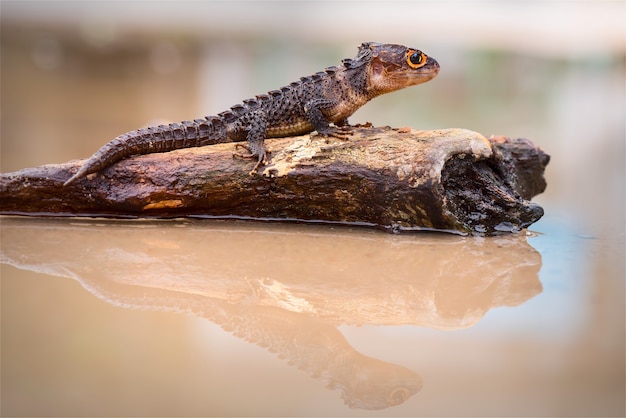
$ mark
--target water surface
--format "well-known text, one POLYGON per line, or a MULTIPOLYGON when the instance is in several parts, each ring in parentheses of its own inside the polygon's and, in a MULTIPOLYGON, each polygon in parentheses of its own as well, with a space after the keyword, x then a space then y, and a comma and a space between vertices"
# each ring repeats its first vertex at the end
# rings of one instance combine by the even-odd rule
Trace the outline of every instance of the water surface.
POLYGON ((6 218, 2 219, 3 364, 3 407, 29 415, 47 415, 52 411, 65 415, 220 415, 360 415, 365 410, 383 410, 383 415, 504 414, 512 410, 524 415, 542 414, 567 415, 586 411, 618 411, 623 372, 623 345, 608 332, 622 321, 615 295, 620 285, 606 280, 596 289, 589 289, 584 270, 574 262, 582 253, 597 250, 596 240, 583 237, 574 240, 578 248, 545 247, 544 252, 558 251, 565 260, 544 260, 534 245, 542 249, 545 236, 521 234, 494 238, 470 238, 436 234, 397 236, 357 229, 225 222, 64 220, 6 218), (548 276, 541 281, 542 271, 560 271, 565 277, 548 276))

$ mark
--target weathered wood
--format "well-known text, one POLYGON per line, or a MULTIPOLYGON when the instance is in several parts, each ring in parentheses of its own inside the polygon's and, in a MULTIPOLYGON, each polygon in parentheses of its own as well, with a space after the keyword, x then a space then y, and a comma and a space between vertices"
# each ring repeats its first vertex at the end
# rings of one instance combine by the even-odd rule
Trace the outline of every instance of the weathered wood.
POLYGON ((537 221, 543 214, 542 208, 528 200, 545 189, 543 171, 550 158, 528 140, 498 137, 488 140, 478 133, 459 129, 420 131, 403 129, 359 127, 348 141, 306 135, 267 141, 268 147, 274 151, 270 165, 257 175, 249 175, 250 161, 233 159, 234 144, 222 144, 130 158, 66 187, 62 185, 78 168, 81 161, 37 167, 0 175, 0 213, 25 215, 131 217, 186 217, 190 216, 343 223, 376 226, 391 231, 430 229, 490 234, 502 231, 518 231, 537 221))

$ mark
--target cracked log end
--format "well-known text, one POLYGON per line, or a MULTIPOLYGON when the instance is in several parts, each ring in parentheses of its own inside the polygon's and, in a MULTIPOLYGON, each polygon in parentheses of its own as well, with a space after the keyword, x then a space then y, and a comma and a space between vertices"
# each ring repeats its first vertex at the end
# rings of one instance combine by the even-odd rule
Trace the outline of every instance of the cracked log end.
POLYGON ((460 233, 492 234, 518 231, 541 219, 543 209, 528 200, 545 190, 546 184, 542 175, 550 157, 527 140, 495 137, 488 140, 478 133, 460 129, 427 131, 399 130, 389 128, 359 127, 348 141, 306 135, 265 141, 273 152, 271 162, 258 174, 250 176, 251 162, 232 158, 234 144, 221 144, 129 158, 66 187, 62 184, 80 167, 81 161, 37 167, 0 175, 0 213, 39 216, 161 217, 166 218, 188 216, 339 223, 374 226, 394 232, 406 230, 443 230, 460 233))

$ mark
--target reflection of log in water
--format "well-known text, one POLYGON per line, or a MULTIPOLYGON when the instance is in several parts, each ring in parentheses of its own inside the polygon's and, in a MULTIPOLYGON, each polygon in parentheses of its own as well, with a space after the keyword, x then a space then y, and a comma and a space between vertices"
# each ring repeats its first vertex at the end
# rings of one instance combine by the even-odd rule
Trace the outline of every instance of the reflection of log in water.
POLYGON ((326 230, 318 235, 315 228, 300 230, 233 224, 222 230, 217 223, 159 223, 158 229, 151 223, 82 222, 44 221, 4 218, 2 262, 46 273, 75 278, 94 294, 114 304, 128 307, 190 312, 214 322, 244 339, 264 347, 333 387, 341 389, 345 403, 358 408, 381 408, 400 403, 419 390, 421 383, 417 374, 402 367, 364 356, 351 347, 335 326, 339 324, 412 324, 444 329, 468 327, 476 323, 491 307, 520 304, 542 290, 537 276, 541 263, 540 255, 520 236, 495 239, 470 239, 435 235, 408 237, 326 230))

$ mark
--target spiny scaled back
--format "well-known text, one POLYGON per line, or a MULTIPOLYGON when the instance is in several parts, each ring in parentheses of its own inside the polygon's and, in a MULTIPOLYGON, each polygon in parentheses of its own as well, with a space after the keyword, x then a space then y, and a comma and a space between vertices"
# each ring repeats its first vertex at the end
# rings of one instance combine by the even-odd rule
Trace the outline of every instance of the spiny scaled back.
POLYGON ((209 145, 224 142, 247 142, 246 146, 237 144, 248 152, 234 156, 257 159, 253 172, 261 165, 268 162, 268 154, 263 139, 299 135, 314 131, 321 135, 344 138, 351 133, 347 118, 368 101, 379 95, 426 82, 438 75, 439 67, 437 61, 418 50, 400 45, 366 42, 361 45, 355 58, 342 60, 342 65, 327 68, 323 71, 305 77, 279 89, 246 100, 215 116, 140 129, 120 135, 94 153, 64 185, 68 185, 89 174, 94 173, 132 155, 171 151, 176 149, 209 145))

